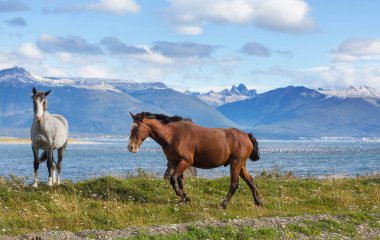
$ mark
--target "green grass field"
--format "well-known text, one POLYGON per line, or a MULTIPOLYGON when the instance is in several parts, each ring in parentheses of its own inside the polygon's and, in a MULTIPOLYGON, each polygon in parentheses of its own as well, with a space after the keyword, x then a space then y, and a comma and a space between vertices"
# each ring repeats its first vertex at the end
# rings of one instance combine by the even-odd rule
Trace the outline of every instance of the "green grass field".
MULTIPOLYGON (((142 172, 137 176, 125 178, 105 177, 88 180, 75 183, 66 182, 62 185, 51 188, 41 184, 38 190, 25 185, 25 181, 16 177, 0 178, 0 235, 16 235, 47 230, 61 230, 78 231, 86 229, 121 229, 131 226, 145 226, 161 224, 183 223, 211 219, 231 219, 254 218, 276 216, 294 216, 308 214, 320 214, 343 215, 351 217, 350 226, 345 228, 334 223, 322 223, 347 231, 353 231, 351 224, 365 222, 379 226, 379 221, 370 216, 379 213, 380 199, 380 176, 363 176, 355 178, 333 179, 301 179, 291 176, 279 176, 271 174, 263 174, 255 178, 263 201, 264 208, 254 208, 250 190, 241 179, 238 190, 225 211, 219 207, 227 192, 229 184, 229 178, 213 179, 191 178, 185 180, 185 189, 192 200, 190 204, 180 204, 178 199, 168 182, 142 172)), ((306 223, 302 226, 296 225, 287 225, 287 231, 307 234, 311 236, 318 234, 322 226, 312 223, 306 223)), ((276 238, 276 231, 270 228, 259 230, 246 229, 247 236, 269 238, 276 238)), ((196 236, 201 236, 209 234, 218 234, 221 230, 217 228, 207 228, 183 233, 196 236)), ((238 234, 233 228, 224 230, 233 234, 238 234)), ((141 234, 137 239, 152 239, 141 234)))

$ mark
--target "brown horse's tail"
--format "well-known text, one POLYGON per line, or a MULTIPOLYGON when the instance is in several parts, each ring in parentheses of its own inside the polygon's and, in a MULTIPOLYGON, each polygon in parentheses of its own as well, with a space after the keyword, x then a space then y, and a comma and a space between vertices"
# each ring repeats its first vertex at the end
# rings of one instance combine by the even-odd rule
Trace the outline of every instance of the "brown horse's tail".
POLYGON ((254 136, 250 133, 249 132, 248 136, 250 139, 253 145, 253 150, 249 158, 253 161, 256 161, 260 159, 260 152, 258 144, 258 142, 254 136))

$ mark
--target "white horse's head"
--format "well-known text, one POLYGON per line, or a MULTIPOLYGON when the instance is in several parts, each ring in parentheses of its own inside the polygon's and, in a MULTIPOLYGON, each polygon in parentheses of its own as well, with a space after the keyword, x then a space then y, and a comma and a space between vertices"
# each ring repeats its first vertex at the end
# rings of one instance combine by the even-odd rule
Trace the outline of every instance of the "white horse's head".
POLYGON ((50 90, 46 92, 41 91, 37 91, 35 87, 33 87, 32 92, 33 93, 32 97, 34 106, 34 110, 35 120, 39 123, 42 121, 44 113, 47 109, 47 101, 46 97, 48 96, 51 91, 52 90, 50 90))

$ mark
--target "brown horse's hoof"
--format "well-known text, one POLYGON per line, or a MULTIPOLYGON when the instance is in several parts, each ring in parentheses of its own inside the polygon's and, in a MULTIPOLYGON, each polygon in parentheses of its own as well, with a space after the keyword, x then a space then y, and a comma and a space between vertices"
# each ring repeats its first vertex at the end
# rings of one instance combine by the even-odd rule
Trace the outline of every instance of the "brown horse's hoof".
POLYGON ((263 207, 262 203, 261 205, 256 205, 255 203, 254 208, 257 210, 259 210, 263 208, 263 207))
POLYGON ((227 208, 228 202, 224 201, 223 201, 221 205, 222 208, 225 209, 227 208))
POLYGON ((263 205, 261 201, 257 201, 259 202, 255 202, 255 207, 259 208, 263 207, 263 205))
POLYGON ((190 203, 190 198, 187 196, 183 198, 182 201, 184 203, 190 203))
POLYGON ((190 203, 190 198, 187 196, 183 197, 180 199, 180 202, 181 204, 186 203, 186 204, 190 203))

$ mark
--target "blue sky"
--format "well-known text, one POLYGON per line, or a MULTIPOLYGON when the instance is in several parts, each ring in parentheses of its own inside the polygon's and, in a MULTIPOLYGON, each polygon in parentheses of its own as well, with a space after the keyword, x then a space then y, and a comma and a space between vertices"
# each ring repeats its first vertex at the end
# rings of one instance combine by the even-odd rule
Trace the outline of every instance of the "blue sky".
POLYGON ((101 77, 140 81, 160 81, 178 90, 199 90, 220 89, 242 83, 261 92, 271 89, 291 85, 302 85, 313 88, 326 88, 330 89, 364 85, 380 89, 380 16, 378 12, 380 5, 379 1, 339 0, 332 1, 272 0, 91 0, 83 1, 32 0, 0 0, 0 69, 19 65, 38 75, 70 77, 101 77))

